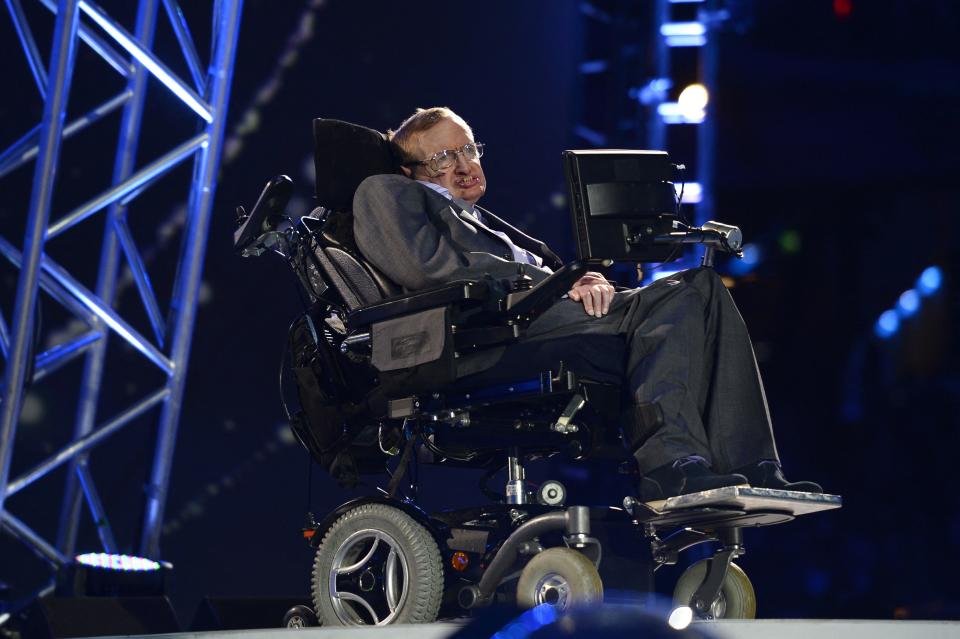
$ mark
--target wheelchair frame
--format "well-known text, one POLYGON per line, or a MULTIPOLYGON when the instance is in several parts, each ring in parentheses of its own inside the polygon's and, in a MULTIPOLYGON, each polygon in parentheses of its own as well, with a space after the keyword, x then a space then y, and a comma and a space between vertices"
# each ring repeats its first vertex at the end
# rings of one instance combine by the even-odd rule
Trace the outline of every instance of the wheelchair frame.
MULTIPOLYGON (((654 569, 676 563, 680 552, 700 543, 719 542, 720 548, 706 563, 706 572, 688 603, 701 619, 725 615, 717 606, 731 573, 732 560, 745 553, 742 530, 746 527, 782 523, 804 513, 841 507, 839 496, 736 487, 724 488, 670 499, 657 511, 627 495, 620 507, 563 506, 563 499, 535 503, 525 486, 525 457, 538 454, 547 456, 567 449, 575 458, 588 453, 590 430, 575 421, 596 386, 562 369, 517 382, 442 393, 428 389, 377 399, 382 412, 376 435, 380 451, 401 457, 398 468, 384 494, 351 500, 303 530, 303 536, 319 553, 325 537, 343 516, 366 505, 390 506, 424 527, 440 550, 444 582, 441 612, 454 615, 491 604, 516 571, 545 550, 544 539, 577 551, 598 566, 603 550, 591 533, 591 522, 615 520, 633 527, 650 549, 654 569), (417 443, 437 456, 447 455, 456 466, 456 456, 435 443, 442 425, 448 432, 469 431, 478 411, 544 397, 555 400, 557 416, 539 420, 524 441, 524 428, 516 429, 508 446, 497 446, 507 469, 504 503, 427 514, 411 498, 398 497, 399 486, 417 443), (383 442, 384 421, 401 420, 402 453, 397 441, 383 442)), ((351 330, 326 341, 315 325, 324 319, 305 314, 318 349, 328 349, 327 359, 369 366, 372 325, 442 305, 464 305, 500 317, 495 329, 452 328, 457 348, 473 348, 516 338, 530 318, 561 296, 587 268, 582 262, 568 264, 537 286, 530 287, 521 270, 513 290, 495 299, 485 282, 456 282, 431 290, 364 303, 360 294, 351 306, 336 280, 345 277, 328 256, 324 260, 322 234, 330 212, 320 209, 294 224, 283 212, 293 188, 289 179, 282 175, 269 182, 249 216, 241 209, 234 247, 245 257, 271 250, 288 260, 317 309, 333 314, 351 330)), ((654 239, 675 244, 699 242, 708 246, 703 264, 710 266, 714 249, 736 252, 740 248, 727 243, 728 236, 705 227, 654 239)), ((302 414, 290 419, 295 435, 316 460, 330 460, 313 439, 308 421, 302 414)), ((371 604, 365 604, 375 623, 382 623, 371 604)), ((485 458, 490 467, 498 453, 496 449, 485 458)), ((387 621, 396 619, 391 606, 387 621)))

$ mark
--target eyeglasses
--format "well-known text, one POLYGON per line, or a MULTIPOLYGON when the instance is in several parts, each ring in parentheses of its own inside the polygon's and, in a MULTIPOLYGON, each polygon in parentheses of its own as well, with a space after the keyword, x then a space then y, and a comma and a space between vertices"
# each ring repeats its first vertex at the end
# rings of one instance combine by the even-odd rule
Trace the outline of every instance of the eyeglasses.
POLYGON ((424 161, 416 161, 407 163, 408 166, 422 165, 428 167, 435 172, 439 172, 447 170, 453 166, 456 162, 457 156, 462 154, 465 161, 470 161, 482 157, 484 150, 484 143, 468 143, 458 149, 451 149, 440 151, 424 161))

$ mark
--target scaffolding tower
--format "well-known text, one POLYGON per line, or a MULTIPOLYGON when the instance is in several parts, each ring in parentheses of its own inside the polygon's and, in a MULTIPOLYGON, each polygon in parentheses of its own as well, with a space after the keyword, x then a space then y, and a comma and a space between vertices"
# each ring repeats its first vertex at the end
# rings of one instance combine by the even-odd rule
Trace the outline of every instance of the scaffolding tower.
POLYGON ((218 169, 223 141, 243 0, 214 0, 210 60, 205 69, 184 15, 175 0, 139 0, 132 33, 90 0, 36 0, 56 14, 49 65, 45 68, 20 0, 5 1, 43 104, 42 121, 0 155, 0 179, 27 162, 36 161, 22 247, 0 234, 0 254, 20 270, 10 323, 0 308, 0 354, 6 359, 0 398, 0 527, 57 568, 73 559, 83 501, 87 504, 105 552, 114 553, 137 542, 119 545, 89 468, 89 451, 153 408, 160 410, 157 438, 144 506, 138 548, 142 556, 158 558, 161 528, 184 389, 218 169), (186 217, 169 314, 163 314, 125 215, 129 203, 162 176, 192 158, 193 166, 186 217), (85 360, 73 433, 70 443, 18 477, 9 477, 25 385, 82 356, 85 360), (51 210, 61 146, 66 139, 122 107, 121 127, 110 187, 87 202, 51 222, 51 210), (96 412, 104 377, 106 346, 111 335, 126 343, 163 372, 163 384, 109 419, 98 418, 96 412), (152 76, 198 117, 196 133, 144 166, 136 166, 147 81, 152 76), (95 290, 90 290, 46 253, 44 245, 100 211, 105 213, 105 227, 95 290), (126 80, 119 94, 71 122, 65 122, 76 53, 82 40, 126 80), (6 500, 63 465, 69 465, 56 540, 46 540, 8 509, 6 500), (49 295, 85 325, 84 332, 41 353, 32 352, 39 291, 49 295), (129 267, 154 333, 145 336, 115 310, 118 275, 123 262, 129 267), (190 78, 180 77, 152 51, 161 4, 176 38, 190 78))

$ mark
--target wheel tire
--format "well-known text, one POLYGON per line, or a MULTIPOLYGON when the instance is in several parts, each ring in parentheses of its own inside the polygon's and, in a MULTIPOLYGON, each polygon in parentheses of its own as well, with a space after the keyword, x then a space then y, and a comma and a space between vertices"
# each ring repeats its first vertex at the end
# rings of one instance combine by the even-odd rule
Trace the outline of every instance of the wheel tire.
POLYGON ((365 504, 350 510, 337 519, 325 535, 316 553, 312 582, 313 601, 321 625, 384 625, 396 623, 429 623, 436 619, 443 594, 444 578, 441 556, 435 540, 428 530, 410 516, 397 508, 382 504, 365 504), (341 573, 332 576, 335 562, 341 573))
POLYGON ((562 547, 556 547, 544 550, 533 557, 522 570, 517 585, 517 603, 522 608, 531 608, 545 603, 556 606, 562 610, 575 606, 603 602, 603 588, 600 576, 595 566, 586 556, 575 550, 562 547))
MULTIPOLYGON (((756 619, 756 596, 752 584, 744 571, 737 564, 731 563, 724 580, 718 598, 712 603, 710 617, 716 619, 756 619)), ((679 578, 674 591, 673 598, 676 605, 689 606, 696 591, 705 580, 708 559, 703 559, 691 565, 679 578)), ((695 610, 694 614, 701 614, 695 610)))
POLYGON ((283 619, 282 627, 287 628, 297 628, 314 627, 319 625, 317 617, 313 610, 309 606, 303 605, 297 605, 288 610, 283 619))

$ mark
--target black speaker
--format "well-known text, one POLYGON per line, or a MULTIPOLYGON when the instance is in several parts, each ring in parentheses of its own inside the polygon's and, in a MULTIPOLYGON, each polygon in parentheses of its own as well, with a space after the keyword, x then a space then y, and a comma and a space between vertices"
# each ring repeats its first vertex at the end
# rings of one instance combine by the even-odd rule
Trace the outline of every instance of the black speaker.
POLYGON ((180 632, 180 627, 169 601, 166 597, 151 596, 147 597, 47 597, 36 601, 28 608, 22 623, 23 637, 42 639, 120 635, 131 635, 180 632))
POLYGON ((287 611, 295 605, 311 605, 307 597, 214 597, 208 596, 200 603, 190 626, 190 631, 207 630, 227 630, 281 628, 287 611))

